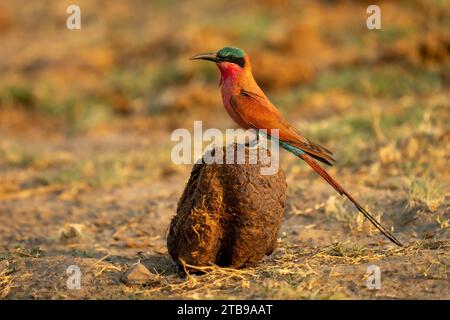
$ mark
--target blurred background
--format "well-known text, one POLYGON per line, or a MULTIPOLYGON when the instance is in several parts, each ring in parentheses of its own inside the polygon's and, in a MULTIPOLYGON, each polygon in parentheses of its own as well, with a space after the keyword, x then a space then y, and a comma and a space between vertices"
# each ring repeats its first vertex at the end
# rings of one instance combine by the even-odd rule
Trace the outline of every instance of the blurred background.
MULTIPOLYGON (((430 237, 448 238, 450 139, 450 6, 447 0, 375 1, 381 8, 382 30, 368 30, 366 9, 373 1, 302 0, 224 1, 128 1, 106 0, 49 1, 1 0, 0 6, 0 247, 3 251, 22 246, 50 250, 54 244, 48 235, 55 235, 67 223, 90 224, 96 243, 109 250, 115 249, 148 248, 150 243, 165 247, 164 231, 175 211, 177 200, 190 173, 191 166, 175 166, 170 160, 172 130, 181 127, 193 130, 193 120, 204 120, 203 129, 235 127, 223 109, 218 85, 219 73, 214 64, 189 61, 190 56, 231 45, 241 47, 249 53, 255 78, 274 103, 307 136, 335 151, 337 163, 330 171, 381 217, 388 210, 393 216, 383 216, 384 221, 407 234, 403 239, 430 237), (72 3, 81 7, 81 30, 68 30, 66 9, 72 3), (130 228, 128 240, 112 240, 111 236, 130 221, 138 221, 147 231, 130 228)), ((284 153, 281 160, 290 185, 286 217, 293 217, 317 203, 333 221, 361 233, 355 214, 348 213, 330 190, 296 158, 284 153), (298 202, 298 197, 306 197, 306 179, 315 179, 316 193, 309 201, 298 202)), ((339 240, 346 239, 348 229, 329 237, 339 240)), ((320 241, 310 234, 294 241, 320 241)))

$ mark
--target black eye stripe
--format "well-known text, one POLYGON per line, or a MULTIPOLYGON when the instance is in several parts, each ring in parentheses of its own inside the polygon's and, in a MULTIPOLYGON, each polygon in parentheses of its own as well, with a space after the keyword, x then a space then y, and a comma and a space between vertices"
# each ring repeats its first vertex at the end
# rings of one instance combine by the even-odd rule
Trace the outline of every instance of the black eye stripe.
POLYGON ((223 61, 225 61, 233 63, 238 65, 243 68, 245 65, 245 59, 242 57, 228 56, 224 56, 226 57, 221 57, 223 61))

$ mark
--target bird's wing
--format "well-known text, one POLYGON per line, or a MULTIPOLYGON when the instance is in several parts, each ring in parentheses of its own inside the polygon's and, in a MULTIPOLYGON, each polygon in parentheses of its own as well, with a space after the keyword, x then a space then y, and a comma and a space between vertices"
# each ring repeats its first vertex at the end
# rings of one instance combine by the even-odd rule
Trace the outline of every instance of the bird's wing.
POLYGON ((383 234, 394 243, 400 246, 403 246, 396 238, 367 211, 329 174, 312 158, 320 160, 326 163, 333 159, 329 156, 330 152, 321 146, 312 143, 295 130, 281 115, 277 109, 262 95, 255 94, 241 89, 240 95, 231 96, 230 102, 236 113, 248 124, 255 128, 264 129, 279 129, 279 139, 296 147, 289 150, 305 161, 309 165, 338 192, 341 196, 345 195, 368 220, 383 234))
POLYGON ((330 165, 335 161, 332 157, 332 152, 326 148, 318 144, 312 142, 296 130, 281 114, 278 110, 265 96, 241 89, 239 94, 231 96, 230 103, 237 115, 252 127, 256 129, 279 129, 279 139, 303 151, 318 160, 330 165))

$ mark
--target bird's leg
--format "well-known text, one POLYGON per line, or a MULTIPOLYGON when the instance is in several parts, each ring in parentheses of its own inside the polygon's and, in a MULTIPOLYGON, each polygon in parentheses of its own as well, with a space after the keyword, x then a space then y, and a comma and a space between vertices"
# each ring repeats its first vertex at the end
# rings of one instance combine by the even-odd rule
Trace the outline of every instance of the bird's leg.
POLYGON ((259 130, 256 130, 256 138, 251 141, 245 143, 245 147, 248 148, 252 148, 258 145, 259 143, 259 130))

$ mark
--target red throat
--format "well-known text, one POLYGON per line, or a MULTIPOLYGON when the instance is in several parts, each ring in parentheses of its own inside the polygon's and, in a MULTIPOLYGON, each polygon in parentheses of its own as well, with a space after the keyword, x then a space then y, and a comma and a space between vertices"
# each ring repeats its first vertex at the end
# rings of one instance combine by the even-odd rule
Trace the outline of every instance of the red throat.
POLYGON ((243 71, 243 69, 239 66, 233 63, 226 62, 222 62, 217 64, 219 69, 221 73, 221 77, 219 85, 220 86, 224 85, 226 83, 234 83, 239 77, 243 71))

